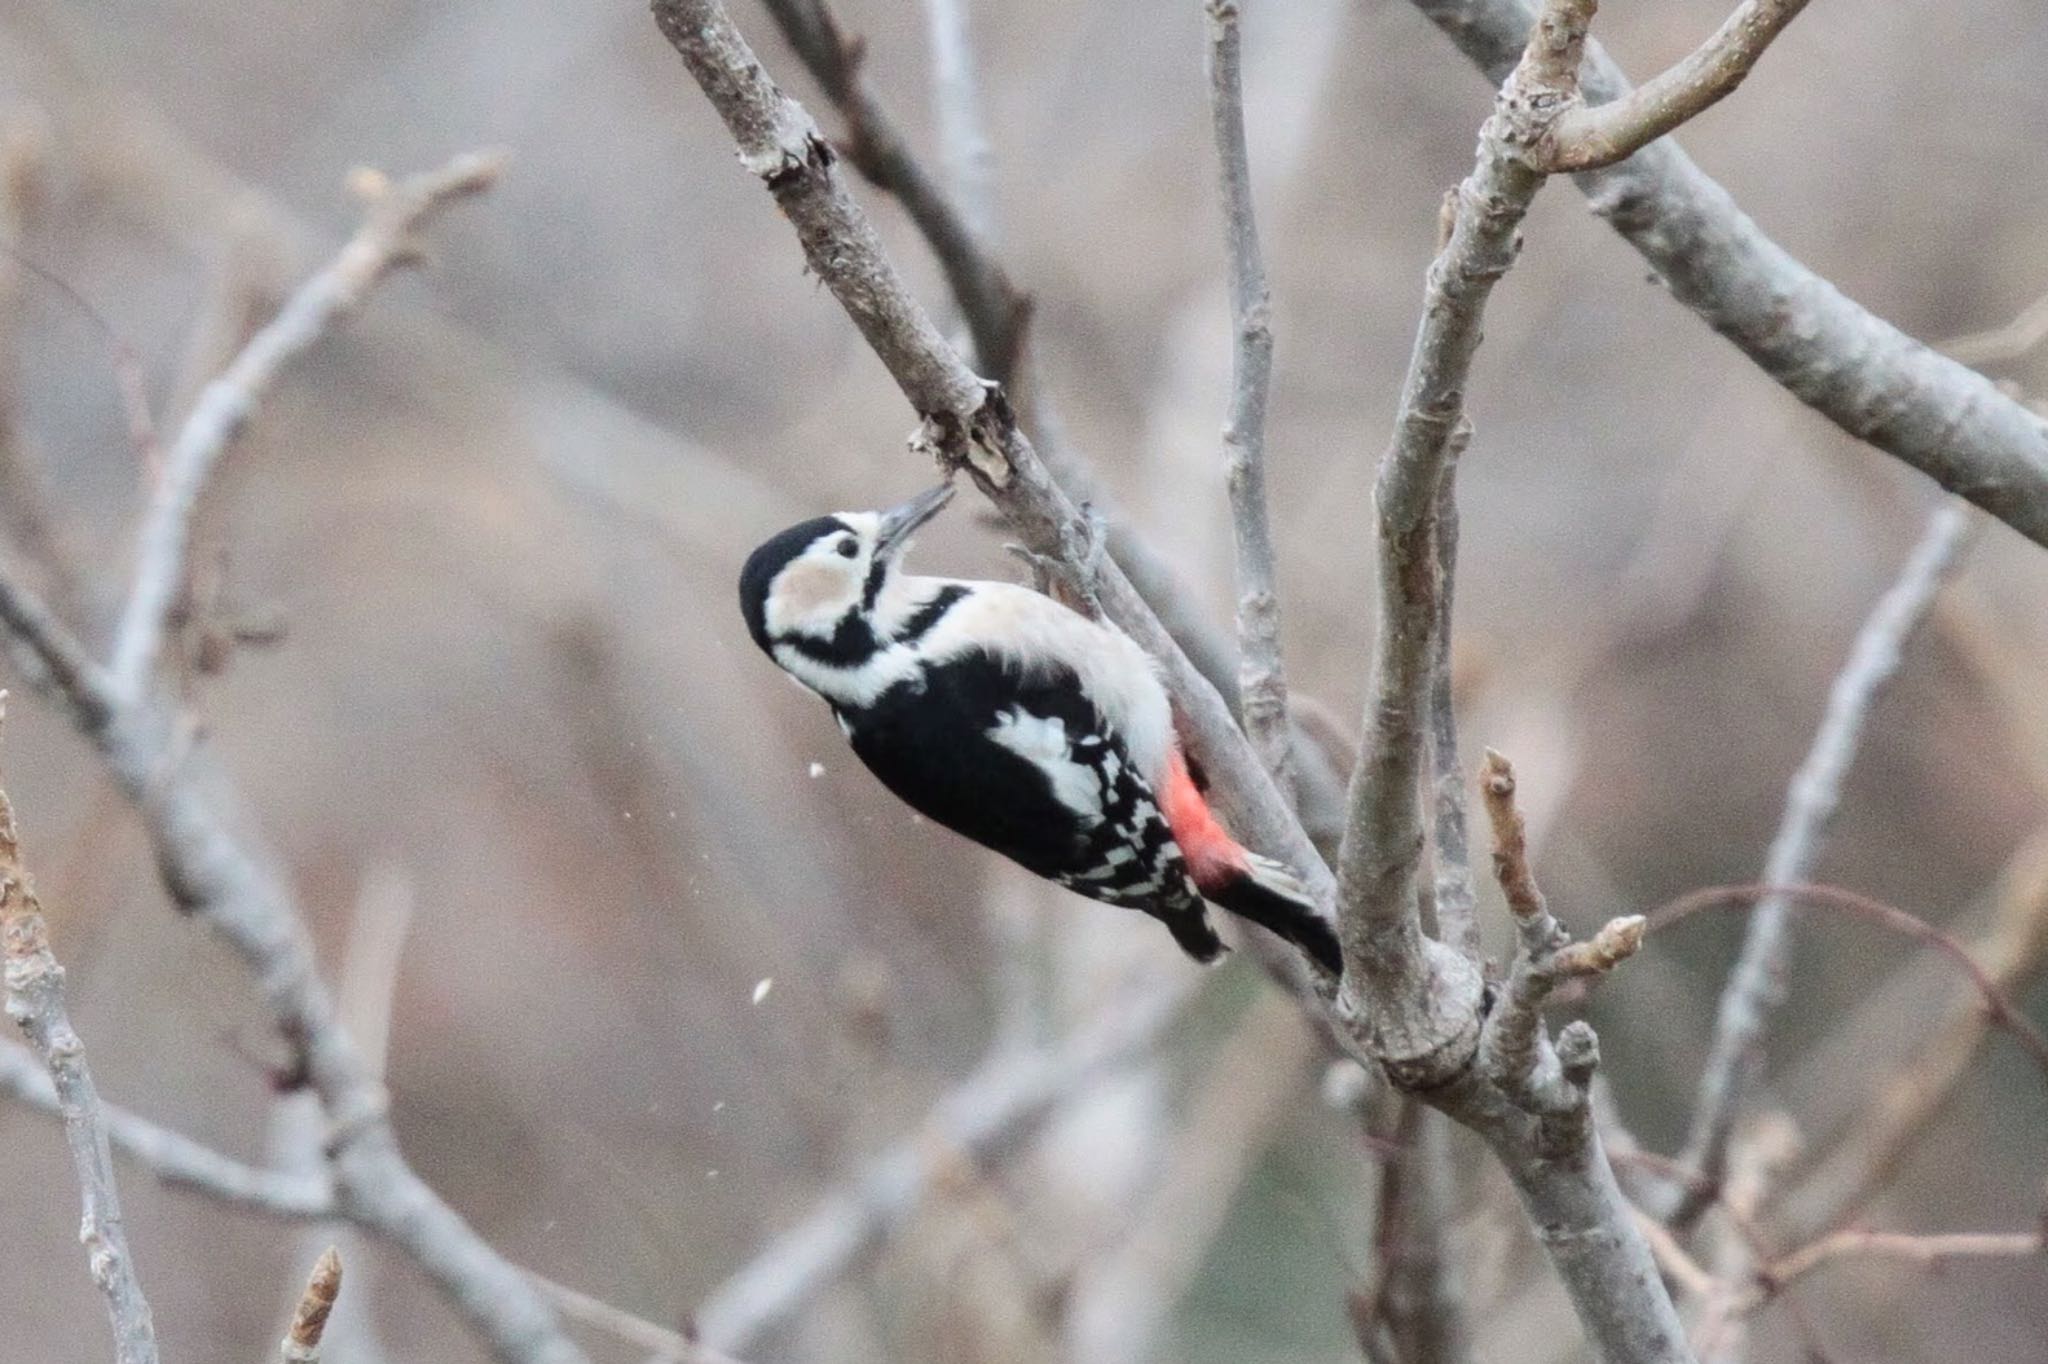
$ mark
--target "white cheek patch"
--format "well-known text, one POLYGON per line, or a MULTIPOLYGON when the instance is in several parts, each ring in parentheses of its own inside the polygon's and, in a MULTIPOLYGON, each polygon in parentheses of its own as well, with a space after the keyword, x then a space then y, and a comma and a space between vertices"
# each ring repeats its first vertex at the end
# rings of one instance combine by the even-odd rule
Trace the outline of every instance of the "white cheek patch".
POLYGON ((988 733, 989 739, 1032 763, 1048 777, 1055 797, 1091 828, 1103 818, 1101 783, 1094 768, 1075 760, 1062 719, 1037 716, 1014 707, 1001 713, 988 733))

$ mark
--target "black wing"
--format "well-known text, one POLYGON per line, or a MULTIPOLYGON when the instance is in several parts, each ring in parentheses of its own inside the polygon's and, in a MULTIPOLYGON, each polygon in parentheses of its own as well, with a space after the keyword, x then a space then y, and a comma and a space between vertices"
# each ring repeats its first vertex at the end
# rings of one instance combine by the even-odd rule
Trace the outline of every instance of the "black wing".
POLYGON ((1036 668, 1029 677, 978 651, 924 669, 922 684, 899 685, 865 711, 841 715, 854 751, 891 791, 925 816, 1018 862, 1031 871, 1099 901, 1144 910, 1164 919, 1197 956, 1213 956, 1198 894, 1152 792, 1116 733, 1088 701, 1070 670, 1036 668), (1059 748, 1053 766, 1032 760, 994 737, 1021 724, 1059 748))

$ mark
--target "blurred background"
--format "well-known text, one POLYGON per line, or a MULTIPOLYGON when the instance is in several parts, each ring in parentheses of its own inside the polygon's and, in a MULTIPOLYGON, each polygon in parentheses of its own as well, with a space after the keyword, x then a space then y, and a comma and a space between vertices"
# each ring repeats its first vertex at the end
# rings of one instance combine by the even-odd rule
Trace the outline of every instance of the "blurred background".
MULTIPOLYGON (((476 146, 510 150, 503 184, 433 229, 429 255, 289 373, 231 455, 201 518, 190 692, 263 833, 281 850, 360 1028, 383 1027, 398 1131, 421 1173, 519 1263, 669 1327, 998 1049, 1042 1046, 1138 989, 1193 971, 1155 927, 1030 882, 894 805, 744 634, 731 584, 754 543, 819 511, 890 505, 932 479, 903 443, 913 423, 638 2, 323 0, 257 8, 193 0, 7 0, 0 10, 7 241, 90 302, 2 261, 7 535, 22 558, 58 549, 80 569, 65 609, 103 640, 146 480, 124 430, 110 328, 171 430, 204 380, 356 223, 349 169, 419 170, 476 146)), ((1517 760, 1554 906, 1580 930, 1708 883, 1753 880, 1835 669, 1935 502, 1931 486, 1808 414, 1648 281, 1643 263, 1559 183, 1538 201, 1522 262, 1496 296, 1472 391, 1456 662, 1465 738, 1517 760)), ((1217 970, 1155 1048, 1072 1101, 1006 1161, 956 1161, 900 1233, 745 1353, 758 1361, 1355 1360, 1344 1300, 1371 1276, 1380 1142, 1327 1097, 1321 1051, 1246 961, 1217 970)), ((1233 600, 1218 439, 1228 377, 1227 313, 1196 0, 1042 0, 971 6, 1004 260, 1036 301, 1033 358, 1074 448, 1217 621, 1233 600)), ((1406 360, 1441 194, 1465 172, 1490 90, 1448 43, 1399 0, 1264 0, 1247 15, 1248 118, 1278 339, 1269 457, 1293 686, 1348 729, 1358 713, 1371 621, 1370 485, 1406 360)), ((1780 243, 1881 315, 1932 342, 2003 325, 2048 291, 2048 29, 2031 0, 1819 5, 1684 143, 1780 243)), ((2048 820, 2048 556, 1996 525, 1984 532, 1874 718, 1821 873, 1981 940, 2040 920, 2048 820)), ((267 1082, 278 1047, 236 961, 170 910, 137 825, 88 749, 16 681, 4 765, 105 1094, 247 1160, 305 1160, 309 1116, 267 1082)), ((1789 1006, 1770 1046, 1771 1092, 1817 1163, 1916 1044, 1968 1006, 1953 974, 1862 925, 1802 917, 1789 1006)), ((2039 1261, 1833 1267, 1756 1319, 1753 1358, 1796 1359, 1808 1328, 1840 1359, 2048 1360, 2048 1268, 2039 1261)), ((121 1191, 167 1359, 265 1357, 324 1231, 255 1220, 128 1171, 121 1191)), ((1994 1038, 1867 1218, 1888 1229, 2027 1230, 2042 1202, 2048 1093, 2016 1049, 1994 1038)), ((1591 1004, 1622 1119, 1655 1151, 1677 1145, 1741 917, 1708 914, 1663 934, 1591 1004)), ((0 1353, 9 1361, 103 1357, 106 1329, 75 1240, 77 1198, 54 1126, 0 1102, 0 1353)), ((1580 1359, 1576 1328, 1487 1156, 1459 1141, 1446 1235, 1488 1358, 1580 1359)), ((351 1273, 331 1364, 484 1358, 409 1263, 344 1233, 351 1273)), ((842 0, 876 91, 930 154, 930 47, 920 4, 842 0)), ((1681 56, 1726 15, 1725 0, 1614 4, 1599 32, 1638 76, 1681 56)), ((965 500, 921 540, 929 571, 1014 577, 1001 531, 965 500)), ((860 186, 898 263, 945 318, 943 283, 898 207, 860 186)), ((767 66, 832 131, 840 124, 754 4, 733 6, 767 66)), ((2047 347, 1994 362, 1994 376, 2048 395, 2047 347)), ((597 1361, 646 1354, 590 1333, 597 1361)))

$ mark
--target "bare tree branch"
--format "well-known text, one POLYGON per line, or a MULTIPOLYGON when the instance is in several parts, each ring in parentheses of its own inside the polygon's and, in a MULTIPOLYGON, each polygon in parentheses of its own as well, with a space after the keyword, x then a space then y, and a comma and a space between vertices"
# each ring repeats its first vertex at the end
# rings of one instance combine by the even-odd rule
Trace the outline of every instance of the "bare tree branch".
POLYGON ((1121 1002, 1113 1012, 1049 1051, 1001 1053, 933 1108, 917 1131, 881 1153, 847 1184, 824 1197, 808 1216, 777 1237, 703 1301, 694 1317, 701 1340, 720 1349, 743 1350, 830 1283, 916 1210, 936 1173, 959 1157, 982 1160, 1021 1138, 1058 1103, 1149 1050, 1194 993, 1190 979, 1184 978, 1121 1002))
POLYGON ((338 1254, 331 1246, 318 1257, 297 1305, 281 1348, 282 1364, 319 1364, 321 1343, 329 1316, 338 1297, 342 1278, 342 1264, 338 1254))
MULTIPOLYGON (((1615 164, 1650 142, 1669 133, 1733 92, 1778 34, 1803 10, 1809 0, 1744 0, 1729 19, 1694 52, 1648 82, 1598 107, 1580 104, 1564 113, 1552 129, 1546 164, 1553 173, 1587 171, 1615 164)), ((1576 0, 1589 22, 1596 8, 1595 0, 1576 0)))
POLYGON ((1223 456, 1230 499, 1237 569, 1241 722, 1255 752, 1284 794, 1294 798, 1285 673, 1279 637, 1281 611, 1266 488, 1266 416, 1272 369, 1271 305, 1257 226, 1246 137, 1241 70, 1242 39, 1239 0, 1207 0, 1210 104, 1223 208, 1233 336, 1231 394, 1223 435, 1223 456))
MULTIPOLYGON (((167 890, 242 956, 295 1059, 290 1079, 317 1093, 331 1125, 328 1157, 341 1215, 393 1243, 414 1259, 505 1364, 588 1364, 531 1284, 426 1184, 405 1160, 389 1120, 387 1098, 316 973, 312 945, 291 890, 234 809, 233 788, 157 679, 153 659, 180 582, 191 507, 219 444, 181 436, 171 462, 186 448, 196 452, 183 475, 169 469, 146 530, 138 572, 155 582, 136 584, 126 614, 142 636, 123 631, 144 665, 119 689, 0 563, 0 621, 17 653, 31 658, 33 682, 69 710, 143 817, 167 890)), ((495 169, 491 157, 468 157, 398 192, 376 186, 382 204, 371 216, 385 227, 351 242, 313 297, 302 297, 301 319, 250 361, 250 348, 230 371, 261 382, 211 386, 186 426, 230 435, 270 375, 412 244, 401 229, 419 221, 425 203, 484 186, 495 169)))
MULTIPOLYGON (((1741 349, 1774 380, 1856 438, 1892 455, 2041 544, 2048 545, 2048 420, 2002 392, 1985 377, 1915 341, 1855 303, 1764 235, 1720 185, 1700 171, 1673 141, 1660 139, 1613 166, 1576 177, 1594 210, 1641 253, 1673 296, 1741 349)), ((1535 0, 1412 0, 1494 82, 1503 79, 1518 60, 1538 9, 1535 0)), ((1586 99, 1597 106, 1619 99, 1631 88, 1619 68, 1595 43, 1589 46, 1580 79, 1586 99)))
MULTIPOLYGON (((979 364, 1000 382, 1007 382, 1019 359, 1030 314, 1029 296, 1015 287, 985 244, 983 234, 912 155, 900 129, 871 92, 861 71, 863 45, 845 35, 822 0, 763 0, 767 9, 849 124, 842 150, 864 177, 899 200, 931 245, 955 295, 961 300, 979 364)), ((816 138, 815 127, 803 135, 816 138)))
MULTIPOLYGON (((318 1222, 344 1215, 331 1184, 324 1178, 269 1171, 240 1162, 186 1136, 158 1126, 114 1105, 102 1104, 110 1147, 161 1183, 200 1194, 235 1209, 286 1220, 318 1222)), ((526 1269, 525 1278, 566 1316, 597 1328, 629 1344, 651 1350, 669 1364, 737 1364, 729 1357, 692 1342, 687 1337, 526 1269)), ((26 1047, 0 1043, 0 1093, 36 1111, 60 1117, 61 1109, 51 1082, 26 1047)))
POLYGON ((6 1014, 18 1025, 47 1072, 64 1126, 83 1207, 80 1239, 86 1248, 90 1275, 106 1301, 118 1364, 156 1364, 158 1354, 151 1315, 127 1240, 113 1169, 105 1118, 83 1047, 65 1009, 64 972, 51 952, 41 908, 22 858, 14 814, 4 790, 0 790, 0 936, 4 936, 4 985, 6 1014))
MULTIPOLYGON (((110 1147, 167 1185, 187 1189, 244 1210, 285 1219, 321 1218, 335 1213, 332 1185, 323 1177, 302 1177, 267 1171, 231 1159, 191 1139, 112 1104, 101 1105, 110 1147)), ((6 1095, 39 1112, 58 1116, 62 1110, 54 1087, 26 1050, 11 1043, 0 1045, 0 1095, 6 1095)))
POLYGON ((0 550, 0 627, 8 654, 35 688, 62 706, 81 730, 90 733, 105 730, 117 711, 110 678, 53 611, 25 582, 19 568, 0 550))
POLYGON ((143 516, 131 588, 116 631, 111 669, 114 694, 131 703, 146 692, 185 584, 193 514, 214 467, 287 364, 318 341, 338 318, 353 310, 390 269, 418 254, 417 232, 447 205, 488 188, 500 174, 502 157, 468 153, 440 168, 393 185, 371 171, 359 174, 356 184, 370 202, 364 224, 329 265, 304 283, 218 378, 205 388, 169 450, 143 516))
MULTIPOLYGON (((1192 999, 1200 978, 1188 977, 1130 1002, 1051 1049, 1004 1052, 935 1106, 917 1132, 883 1154, 843 1190, 827 1196, 807 1219, 775 1241, 707 1301, 698 1325, 712 1339, 748 1340, 807 1301, 919 1208, 936 1177, 960 1155, 983 1160, 1017 1144, 1050 1113, 1154 1046, 1192 999)), ((192 1190, 244 1210, 295 1221, 352 1215, 327 1180, 259 1170, 113 1106, 104 1107, 112 1146, 162 1182, 192 1190)), ((528 1271, 520 1271, 536 1291, 567 1314, 679 1364, 730 1364, 727 1355, 528 1271)), ((56 1097, 24 1048, 0 1043, 0 1090, 43 1112, 58 1112, 56 1097)))
POLYGON ((311 944, 291 891, 226 805, 230 788, 205 748, 176 730, 163 697, 153 697, 93 738, 145 819, 166 883, 181 906, 198 916, 239 954, 257 979, 280 1031, 296 1051, 298 1076, 318 1094, 331 1122, 329 1157, 342 1216, 396 1245, 414 1259, 506 1364, 585 1364, 584 1357, 561 1333, 553 1314, 520 1273, 435 1193, 406 1162, 389 1121, 387 1096, 337 1015, 332 998, 315 971, 311 944))
POLYGON ((1443 605, 1436 527, 1444 477, 1463 418, 1463 392, 1481 337, 1483 312, 1494 285, 1511 267, 1519 248, 1519 225, 1545 178, 1527 150, 1542 141, 1549 116, 1574 94, 1585 17, 1562 2, 1544 13, 1480 133, 1477 163, 1446 207, 1450 230, 1428 273, 1422 315, 1389 447, 1382 459, 1376 484, 1379 602, 1360 762, 1352 779, 1348 828, 1338 854, 1339 928, 1344 950, 1348 1007, 1368 1019, 1380 1055, 1406 1083, 1433 1084, 1455 1069, 1476 1045, 1480 980, 1475 963, 1421 933, 1414 894, 1423 841, 1418 792, 1443 605))
MULTIPOLYGON (((1973 519, 1966 507, 1950 501, 1936 512, 1897 580, 1871 611, 1831 689, 1826 712, 1809 751, 1790 784, 1785 812, 1768 853, 1762 879, 1769 884, 1791 884, 1811 878, 1872 706, 1898 668, 1904 644, 1926 614, 1958 556, 1973 519)), ((1668 1215, 1677 1226, 1687 1226, 1705 1207, 1700 1189, 1711 1191, 1720 1181, 1728 1138, 1746 1095, 1761 1068, 1760 1043, 1769 1018, 1782 999, 1790 945, 1787 933, 1790 903, 1781 897, 1761 901, 1751 918, 1743 947, 1719 1001, 1714 1041, 1700 1081, 1696 1108, 1681 1158, 1701 1176, 1701 1183, 1680 1192, 1668 1215)))

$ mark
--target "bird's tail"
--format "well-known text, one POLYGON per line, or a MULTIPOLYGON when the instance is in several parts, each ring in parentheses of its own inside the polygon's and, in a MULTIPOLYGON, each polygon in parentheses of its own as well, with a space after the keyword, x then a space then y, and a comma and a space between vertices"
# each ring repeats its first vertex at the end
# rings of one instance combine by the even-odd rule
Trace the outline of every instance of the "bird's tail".
POLYGON ((1341 954, 1336 934, 1299 878, 1284 865, 1241 847, 1215 818, 1179 751, 1171 753, 1159 794, 1164 813, 1200 893, 1211 902, 1265 928, 1301 949, 1333 975, 1342 974, 1341 954))
POLYGON ((1194 901, 1191 910, 1156 916, 1165 924, 1178 946, 1198 963, 1207 964, 1214 962, 1224 954, 1226 947, 1209 922, 1203 906, 1199 901, 1194 901))
POLYGON ((1266 929, 1294 944, 1333 975, 1341 975, 1342 961, 1338 940, 1331 924, 1322 915, 1303 883, 1287 868, 1272 860, 1245 850, 1244 866, 1213 877, 1208 884, 1197 883, 1206 899, 1266 929))

